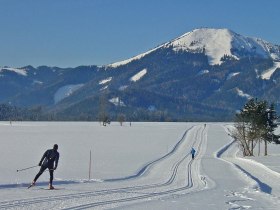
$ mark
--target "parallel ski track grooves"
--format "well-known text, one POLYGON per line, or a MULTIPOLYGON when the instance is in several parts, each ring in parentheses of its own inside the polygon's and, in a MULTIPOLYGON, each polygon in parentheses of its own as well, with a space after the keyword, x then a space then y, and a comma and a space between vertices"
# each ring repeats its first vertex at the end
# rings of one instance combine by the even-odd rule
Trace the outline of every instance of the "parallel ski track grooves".
MULTIPOLYGON (((193 185, 192 174, 191 166, 193 162, 193 160, 191 160, 188 164, 188 183, 186 186, 169 190, 153 193, 148 194, 139 196, 135 196, 127 198, 110 200, 97 202, 81 205, 76 206, 67 208, 63 208, 66 210, 77 210, 82 209, 91 208, 99 206, 103 206, 116 203, 120 203, 138 200, 142 200, 143 199, 148 198, 165 195, 190 189, 193 185)), ((168 184, 172 183, 175 178, 178 167, 189 154, 185 156, 184 157, 184 158, 177 162, 171 177, 170 180, 173 180, 168 184), (175 171, 175 176, 174 174, 175 171)), ((197 149, 197 153, 199 153, 202 143, 202 138, 200 138, 200 142, 197 149)), ((197 140, 198 131, 196 134, 196 138, 197 140)), ((192 146, 194 145, 196 141, 195 140, 192 146)), ((202 132, 202 134, 205 129, 205 127, 202 132)))
MULTIPOLYGON (((147 185, 128 187, 112 189, 96 191, 90 191, 86 192, 69 194, 65 195, 57 196, 43 197, 31 199, 25 199, 8 201, 0 202, 0 208, 7 207, 13 207, 22 205, 27 204, 34 204, 42 202, 57 201, 67 199, 81 198, 86 196, 87 197, 111 194, 121 192, 125 190, 140 189, 146 189, 155 187, 159 186, 163 186, 167 183, 170 182, 171 177, 166 183, 161 184, 157 184, 147 185), (7 202, 13 202, 13 204, 7 204, 7 202)), ((145 166, 144 165, 145 170, 141 169, 142 173, 137 172, 138 176, 139 176, 143 175, 148 167, 165 158, 175 152, 184 139, 186 135, 194 126, 192 126, 192 127, 186 130, 180 140, 174 147, 171 151, 162 157, 149 163, 145 166)), ((109 179, 109 182, 124 180, 127 180, 124 178, 120 179, 120 178, 116 179, 109 179)), ((129 177, 135 177, 135 175, 133 175, 129 177)), ((173 176, 174 172, 173 172, 172 176, 173 176)))
MULTIPOLYGON (((45 202, 51 202, 63 200, 68 199, 82 198, 89 197, 112 194, 126 192, 126 190, 142 190, 149 189, 157 187, 161 187, 169 185, 173 182, 177 174, 177 171, 180 165, 190 154, 186 154, 182 159, 177 162, 173 168, 173 172, 170 178, 167 182, 159 184, 143 185, 128 187, 111 189, 105 190, 84 192, 82 193, 76 193, 58 196, 44 197, 20 200, 16 200, 0 202, 0 209, 5 208, 22 207, 26 205, 30 205, 45 202)), ((191 167, 193 161, 191 160, 188 164, 188 184, 185 186, 180 188, 153 193, 148 193, 143 195, 120 199, 111 200, 98 202, 66 208, 67 209, 81 209, 112 204, 115 203, 121 203, 123 202, 139 200, 151 197, 159 196, 181 191, 191 188, 193 185, 191 167)), ((179 142, 175 146, 171 152, 160 158, 148 164, 138 173, 138 177, 144 174, 148 167, 163 159, 172 154, 177 150, 179 146, 184 140, 186 135, 194 126, 186 130, 179 142)), ((200 143, 197 149, 198 154, 202 143, 202 139, 200 137, 200 143)), ((122 179, 111 179, 110 182, 120 180, 122 179)), ((199 132, 197 130, 195 139, 199 140, 197 138, 199 132)), ((133 176, 130 177, 123 180, 130 179, 137 176, 133 176)), ((194 140, 193 146, 196 142, 194 140)), ((137 193, 136 191, 132 193, 137 193)))

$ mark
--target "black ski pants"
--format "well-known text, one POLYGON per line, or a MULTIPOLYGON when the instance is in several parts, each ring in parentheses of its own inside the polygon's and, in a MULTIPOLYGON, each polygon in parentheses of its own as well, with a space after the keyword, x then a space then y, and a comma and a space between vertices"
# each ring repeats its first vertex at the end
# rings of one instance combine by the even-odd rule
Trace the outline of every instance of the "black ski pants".
POLYGON ((192 159, 194 159, 194 154, 190 154, 192 155, 192 159))
POLYGON ((47 168, 49 169, 50 179, 50 185, 52 185, 53 179, 53 171, 54 173, 53 167, 46 165, 42 165, 39 172, 38 173, 35 177, 34 179, 35 183, 37 180, 43 173, 47 168))

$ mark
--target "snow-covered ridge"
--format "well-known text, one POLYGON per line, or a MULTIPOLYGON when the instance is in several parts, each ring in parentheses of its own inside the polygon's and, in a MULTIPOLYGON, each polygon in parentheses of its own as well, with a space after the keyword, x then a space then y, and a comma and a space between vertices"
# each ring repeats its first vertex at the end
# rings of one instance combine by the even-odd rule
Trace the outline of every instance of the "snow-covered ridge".
POLYGON ((133 61, 138 60, 149 54, 162 47, 164 45, 162 45, 158 47, 146 52, 133 57, 129 59, 118 62, 113 63, 108 65, 107 67, 115 68, 120 66, 125 65, 133 61))
POLYGON ((269 43, 261 39, 242 36, 230 30, 226 29, 215 29, 203 28, 201 29, 197 29, 191 32, 187 33, 170 43, 170 46, 173 46, 174 50, 181 50, 199 52, 204 52, 208 56, 208 60, 210 65, 220 64, 222 63, 221 59, 226 55, 230 56, 236 59, 240 59, 241 58, 249 55, 262 57, 267 58, 271 58, 275 60, 280 60, 280 47, 269 43))
POLYGON ((126 60, 118 62, 109 65, 107 66, 113 68, 130 63, 131 62, 140 59, 154 51, 160 48, 167 47, 172 47, 175 52, 181 50, 189 52, 203 52, 207 55, 208 59, 210 65, 219 65, 222 63, 221 59, 226 55, 238 60, 243 57, 250 56, 256 56, 266 58, 270 58, 276 61, 280 61, 280 46, 272 44, 268 42, 258 38, 254 38, 243 36, 232 31, 228 29, 220 29, 203 28, 199 29, 196 29, 190 32, 186 33, 179 37, 158 47, 146 52, 139 55, 126 60))
POLYGON ((189 33, 187 33, 170 43, 175 51, 183 50, 188 51, 194 51, 203 52, 205 49, 205 53, 208 57, 209 64, 213 65, 217 64, 221 64, 221 58, 225 55, 231 55, 235 58, 238 59, 237 57, 232 55, 231 50, 232 35, 230 31, 226 29, 197 29, 189 33))
POLYGON ((6 67, 0 67, 0 72, 5 71, 11 71, 23 76, 27 76, 27 71, 25 69, 21 69, 6 67))

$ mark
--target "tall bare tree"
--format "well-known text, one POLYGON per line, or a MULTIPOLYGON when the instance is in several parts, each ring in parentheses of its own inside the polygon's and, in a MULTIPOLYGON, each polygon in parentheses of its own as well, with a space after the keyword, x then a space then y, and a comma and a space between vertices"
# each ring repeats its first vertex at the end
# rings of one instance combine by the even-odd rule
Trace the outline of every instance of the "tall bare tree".
POLYGON ((102 125, 105 126, 106 126, 106 125, 109 121, 109 117, 107 111, 107 102, 105 94, 102 94, 99 99, 99 112, 98 117, 100 124, 102 121, 102 125))

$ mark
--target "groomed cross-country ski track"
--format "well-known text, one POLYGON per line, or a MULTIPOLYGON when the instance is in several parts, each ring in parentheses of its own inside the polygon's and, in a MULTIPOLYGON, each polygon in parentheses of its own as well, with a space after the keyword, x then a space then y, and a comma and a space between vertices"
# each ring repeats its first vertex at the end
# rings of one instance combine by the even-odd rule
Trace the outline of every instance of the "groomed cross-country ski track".
MULTIPOLYGON (((280 187, 276 187, 273 195, 271 187, 273 183, 269 184, 269 180, 261 181, 258 177, 262 170, 256 170, 257 164, 250 164, 236 157, 236 143, 233 139, 230 141, 222 141, 218 144, 220 148, 215 148, 208 142, 214 134, 208 135, 209 130, 215 126, 197 124, 187 129, 177 143, 172 149, 163 156, 144 165, 139 171, 132 175, 127 177, 98 180, 82 181, 58 181, 57 190, 47 190, 40 184, 27 190, 25 184, 21 187, 7 187, 6 191, 11 194, 14 190, 15 197, 0 202, 0 209, 66 209, 70 210, 83 209, 108 209, 112 208, 143 209, 168 209, 172 206, 179 209, 184 205, 182 200, 186 199, 186 205, 192 197, 195 201, 201 194, 206 201, 200 204, 194 204, 188 209, 198 209, 207 203, 211 200, 215 203, 212 199, 217 199, 222 196, 221 201, 227 209, 246 209, 269 204, 271 209, 278 205, 277 199, 279 199, 278 194, 280 187), (237 181, 232 180, 233 184, 237 184, 241 183, 238 189, 243 188, 243 191, 237 191, 226 185, 222 191, 222 182, 214 175, 220 169, 223 176, 227 176, 227 170, 234 178, 238 173, 237 181), (268 194, 260 204, 256 201, 259 193, 268 194), (189 152, 193 146, 196 150, 196 155, 193 161, 189 152), (175 203, 168 202, 166 206, 165 200, 171 200, 175 203), (175 204, 176 201, 182 204, 175 204), (211 171, 212 166, 215 170, 211 171), (215 164, 221 164, 216 167, 215 164)), ((230 139, 228 129, 223 125, 215 125, 220 132, 224 132, 224 136, 230 139)), ((280 180, 279 173, 266 171, 268 178, 272 176, 276 179, 280 180)))

